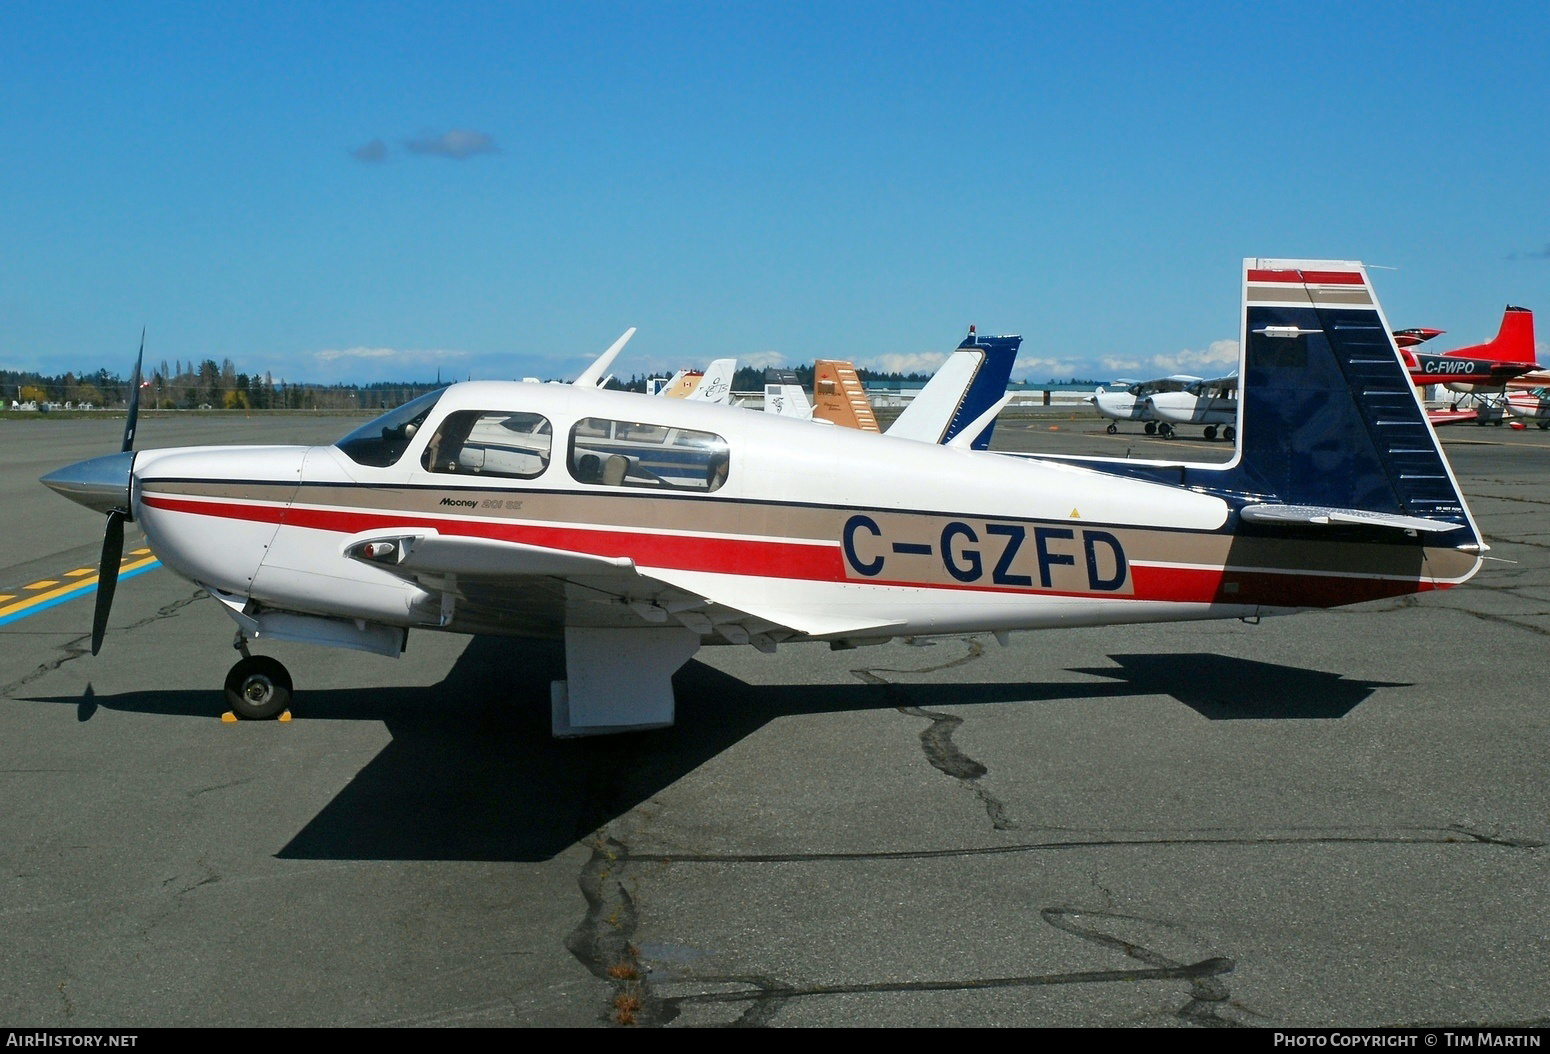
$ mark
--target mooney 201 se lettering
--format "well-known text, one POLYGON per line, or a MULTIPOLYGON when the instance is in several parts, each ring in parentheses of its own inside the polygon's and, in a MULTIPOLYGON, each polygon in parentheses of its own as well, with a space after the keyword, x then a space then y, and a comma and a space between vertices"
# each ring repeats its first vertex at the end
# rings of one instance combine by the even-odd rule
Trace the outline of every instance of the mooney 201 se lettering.
POLYGON ((411 629, 564 638, 568 677, 552 688, 553 730, 563 736, 665 726, 674 720, 671 674, 704 644, 750 644, 766 651, 796 640, 852 646, 903 636, 1254 616, 1409 594, 1463 583, 1479 568, 1483 546, 1359 263, 1253 260, 1245 262, 1239 445, 1229 465, 1026 457, 967 449, 974 424, 945 446, 813 425, 716 405, 565 385, 465 382, 414 400, 325 447, 191 448, 132 452, 133 414, 122 453, 81 463, 44 477, 48 486, 109 517, 92 650, 102 642, 126 518, 134 517, 164 564, 207 589, 235 621, 243 656, 227 678, 227 698, 242 717, 274 715, 290 698, 290 677, 274 658, 245 654, 249 641, 300 640, 398 655, 411 629))

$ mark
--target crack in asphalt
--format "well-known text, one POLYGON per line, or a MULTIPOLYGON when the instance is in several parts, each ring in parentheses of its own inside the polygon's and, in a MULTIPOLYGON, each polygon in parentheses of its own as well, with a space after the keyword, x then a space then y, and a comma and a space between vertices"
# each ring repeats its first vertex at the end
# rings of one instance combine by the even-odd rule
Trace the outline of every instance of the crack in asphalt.
POLYGON ((936 665, 915 669, 875 667, 850 670, 851 674, 864 683, 882 688, 886 699, 902 714, 930 722, 920 733, 921 745, 928 762, 934 768, 957 781, 975 796, 985 810, 995 831, 1018 830, 1020 825, 1010 818, 1006 804, 993 795, 979 782, 989 771, 985 765, 963 752, 953 741, 953 733, 965 722, 958 716, 925 709, 912 700, 909 687, 887 679, 883 674, 926 674, 961 666, 978 660, 984 655, 984 645, 979 639, 970 638, 963 641, 968 647, 965 655, 936 665))
POLYGON ((1209 1027, 1240 1027, 1241 1023, 1221 1016, 1218 1011, 1231 997, 1220 977, 1235 970, 1234 960, 1216 955, 1193 963, 1182 963, 1141 944, 1104 931, 1093 925, 1081 925, 1075 919, 1102 919, 1158 925, 1157 921, 1099 911, 1054 906, 1040 911, 1041 920, 1057 929, 1144 963, 1144 968, 1079 971, 973 978, 798 985, 765 975, 733 974, 697 975, 691 979, 701 986, 741 984, 753 990, 703 992, 661 996, 659 1002, 676 1016, 684 1006, 747 1003, 747 1007, 732 1026, 763 1025, 790 1000, 819 996, 981 991, 995 989, 1048 987, 1077 984, 1133 983, 1145 981, 1185 981, 1189 987, 1189 1000, 1173 1013, 1186 1023, 1209 1027))
POLYGON ((634 900, 619 874, 629 857, 625 845, 609 835, 596 838, 590 856, 577 879, 588 907, 585 916, 566 939, 566 947, 593 975, 610 984, 613 994, 607 1020, 616 1025, 660 1025, 672 1020, 678 1012, 651 996, 633 939, 639 922, 634 900))
MULTIPOLYGON (((1121 926, 1102 928, 1095 921, 1165 925, 1142 917, 1062 906, 1041 909, 1040 919, 1057 929, 1143 963, 1140 968, 1039 973, 1003 976, 814 984, 800 984, 769 975, 752 973, 680 973, 654 986, 648 978, 652 970, 635 941, 640 922, 635 899, 626 886, 625 872, 631 863, 684 858, 632 853, 622 841, 600 834, 578 879, 588 909, 566 941, 566 947, 593 975, 610 984, 613 999, 605 1020, 617 1026, 664 1027, 680 1017, 686 1007, 720 1005, 742 1008, 728 1027, 766 1026, 790 1000, 822 996, 974 991, 1084 984, 1182 981, 1188 985, 1188 1000, 1172 1013, 1183 1022, 1206 1027, 1238 1027, 1241 1023, 1220 1015, 1231 995, 1221 978, 1235 969, 1234 960, 1217 955, 1187 964, 1110 930, 1121 926), (700 990, 681 994, 660 992, 662 985, 691 985, 700 990), (740 990, 708 992, 704 989, 732 985, 740 990)), ((862 858, 863 854, 814 854, 810 860, 862 858)), ((735 861, 777 859, 740 856, 715 858, 735 861)))
POLYGON ((1181 1020, 1205 1027, 1243 1027, 1241 1023, 1218 1015, 1218 1009, 1230 999, 1230 992, 1220 977, 1235 970, 1234 960, 1221 957, 1212 957, 1187 966, 1139 944, 1102 931, 1091 925, 1082 925, 1076 920, 1089 918, 1156 924, 1154 920, 1102 911, 1084 911, 1073 908, 1046 908, 1040 911, 1041 918, 1050 925, 1103 947, 1122 951, 1126 956, 1148 964, 1157 970, 1188 981, 1190 988, 1190 1000, 1175 1012, 1181 1020))
MULTIPOLYGON (((58 645, 60 654, 41 664, 32 672, 10 683, 0 686, 0 697, 12 698, 15 691, 58 669, 65 664, 90 653, 89 642, 91 636, 89 632, 58 645)), ((156 613, 123 627, 119 632, 127 633, 175 615, 184 607, 208 596, 204 589, 197 589, 191 596, 177 600, 161 607, 156 613)))
POLYGON ((947 859, 1089 849, 1117 849, 1160 846, 1376 845, 1449 845, 1530 850, 1542 849, 1546 843, 1537 840, 1505 837, 1460 826, 1441 828, 1401 828, 1385 833, 1368 829, 1338 830, 1292 830, 1259 834, 1201 833, 1191 832, 1122 838, 1098 837, 971 848, 813 853, 632 853, 624 858, 626 862, 683 863, 818 863, 834 861, 874 861, 947 859))

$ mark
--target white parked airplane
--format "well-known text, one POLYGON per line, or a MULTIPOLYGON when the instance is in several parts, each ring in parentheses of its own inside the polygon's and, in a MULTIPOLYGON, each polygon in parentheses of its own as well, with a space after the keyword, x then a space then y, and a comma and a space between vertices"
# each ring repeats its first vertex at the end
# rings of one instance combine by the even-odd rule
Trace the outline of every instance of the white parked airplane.
POLYGON ((297 640, 398 655, 412 629, 564 639, 568 676, 551 691, 555 734, 591 734, 672 724, 672 673, 705 644, 749 644, 768 652, 783 644, 818 640, 838 649, 897 637, 1266 615, 1448 588, 1478 571, 1484 545, 1407 375, 1360 263, 1251 260, 1244 262, 1241 445, 1228 465, 1027 457, 967 449, 968 428, 945 447, 832 428, 711 404, 567 385, 468 382, 425 395, 323 447, 199 447, 133 452, 133 409, 121 453, 75 464, 44 477, 47 486, 108 517, 92 646, 102 645, 127 520, 133 516, 165 565, 208 590, 234 621, 243 655, 226 679, 227 702, 242 717, 273 716, 288 704, 292 679, 274 657, 247 654, 248 643, 297 640))
POLYGON ((1513 417, 1536 422, 1539 429, 1543 430, 1550 429, 1550 387, 1540 387, 1525 391, 1515 391, 1507 393, 1505 400, 1507 410, 1513 417))
MULTIPOLYGON (((1127 386, 1121 391, 1109 391, 1103 386, 1098 386, 1090 400, 1100 415, 1114 422, 1128 421, 1145 422, 1145 434, 1152 435, 1158 432, 1158 421, 1146 402, 1147 397, 1160 392, 1180 391, 1186 386, 1202 379, 1191 375, 1171 375, 1171 376, 1141 381, 1120 380, 1115 383, 1127 386)), ((1109 434, 1117 434, 1117 423, 1111 423, 1106 429, 1109 434)))
POLYGON ((1234 374, 1226 377, 1196 381, 1177 391, 1156 393, 1145 398, 1148 411, 1159 421, 1158 431, 1171 439, 1177 426, 1191 424, 1204 425, 1204 438, 1214 440, 1220 426, 1224 438, 1231 442, 1235 437, 1238 409, 1237 389, 1238 377, 1234 374))

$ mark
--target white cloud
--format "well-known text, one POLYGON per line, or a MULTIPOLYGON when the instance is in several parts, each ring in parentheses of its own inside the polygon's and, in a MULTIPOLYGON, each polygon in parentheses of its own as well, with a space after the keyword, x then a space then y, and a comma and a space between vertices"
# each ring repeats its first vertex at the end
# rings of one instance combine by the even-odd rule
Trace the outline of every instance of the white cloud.
POLYGON ((1016 362, 1014 369, 1023 376, 1025 380, 1035 382, 1052 378, 1059 379, 1084 374, 1090 372, 1088 368, 1077 364, 1074 360, 1067 360, 1043 357, 1027 358, 1020 358, 1016 362))
POLYGON ((928 352, 919 353, 892 353, 857 361, 856 365, 865 369, 886 373, 890 372, 930 374, 935 372, 947 358, 946 353, 928 352))
POLYGON ((738 367, 748 367, 759 369, 774 367, 784 367, 788 365, 786 356, 782 353, 770 350, 746 353, 739 358, 738 367))
POLYGON ((1237 367, 1239 360, 1239 342, 1235 339, 1214 340, 1205 350, 1182 350, 1176 353, 1155 355, 1141 361, 1140 366, 1156 371, 1157 375, 1181 373, 1204 376, 1228 373, 1237 367))

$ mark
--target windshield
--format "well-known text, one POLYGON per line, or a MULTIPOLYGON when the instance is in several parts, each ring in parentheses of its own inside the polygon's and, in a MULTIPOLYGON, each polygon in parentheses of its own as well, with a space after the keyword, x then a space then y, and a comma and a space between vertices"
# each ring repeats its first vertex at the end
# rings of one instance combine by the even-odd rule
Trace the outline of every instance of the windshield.
POLYGON ((387 467, 396 463, 403 454, 416 432, 445 390, 439 389, 412 400, 356 429, 334 444, 356 463, 376 467, 387 467))

